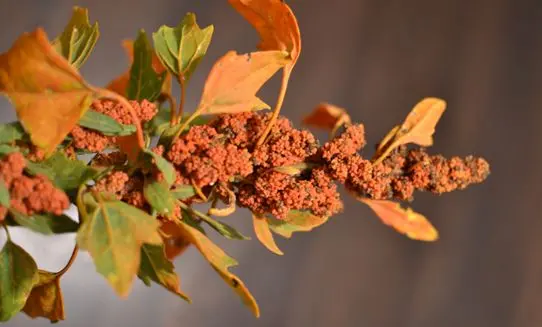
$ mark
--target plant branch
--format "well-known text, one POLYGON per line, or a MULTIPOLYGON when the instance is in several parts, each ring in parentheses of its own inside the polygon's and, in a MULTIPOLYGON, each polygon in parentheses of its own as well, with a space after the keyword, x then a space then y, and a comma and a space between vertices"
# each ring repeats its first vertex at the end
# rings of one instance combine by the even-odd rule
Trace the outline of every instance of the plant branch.
POLYGON ((2 226, 4 229, 6 233, 6 236, 9 241, 11 241, 11 236, 9 230, 5 224, 2 224, 2 226))
POLYGON ((59 277, 66 273, 73 264, 74 263, 79 251, 79 249, 78 245, 75 245, 71 255, 67 263, 64 268, 63 268, 55 274, 58 278, 59 277))
POLYGON ((264 132, 260 137, 256 145, 257 146, 262 145, 270 132, 276 121, 279 115, 286 93, 291 72, 291 67, 285 67, 283 71, 281 86, 278 99, 271 118, 264 132))

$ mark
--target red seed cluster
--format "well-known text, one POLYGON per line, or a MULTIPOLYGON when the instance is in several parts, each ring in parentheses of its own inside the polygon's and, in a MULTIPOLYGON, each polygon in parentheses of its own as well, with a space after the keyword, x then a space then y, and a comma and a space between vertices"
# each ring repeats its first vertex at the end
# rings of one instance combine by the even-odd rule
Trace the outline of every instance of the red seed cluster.
POLYGON ((187 133, 176 140, 166 154, 166 158, 174 164, 180 175, 178 179, 181 183, 191 182, 200 187, 208 185, 213 185, 218 182, 228 182, 232 178, 237 176, 244 177, 252 173, 253 168, 250 154, 247 149, 241 148, 229 142, 226 136, 217 132, 211 125, 193 126, 187 133))
MULTIPOLYGON (((26 166, 26 161, 22 153, 14 152, 5 156, 0 162, 0 179, 2 179, 9 191, 10 195, 10 207, 19 212, 26 215, 32 215, 38 213, 51 213, 59 215, 68 208, 70 203, 68 197, 62 190, 58 189, 51 183, 47 177, 40 175, 31 177, 24 174, 24 169, 26 166)), ((0 215, 2 221, 7 213, 7 208, 0 206, 0 215)))
MULTIPOLYGON (((78 149, 84 149, 93 152, 100 152, 104 150, 115 142, 115 137, 106 136, 96 131, 76 125, 72 130, 70 134, 73 141, 72 145, 78 149)), ((96 111, 111 117, 122 124, 134 124, 133 119, 128 108, 116 102, 109 100, 95 100, 90 108, 96 111)), ((158 111, 158 109, 155 104, 146 100, 140 102, 134 101, 129 101, 141 122, 143 123, 152 119, 158 111)))
POLYGON ((257 176, 253 183, 247 184, 240 186, 238 196, 238 202, 241 206, 249 208, 254 212, 260 214, 270 213, 279 219, 285 218, 290 210, 309 210, 314 214, 320 216, 330 216, 335 214, 342 210, 342 203, 340 200, 336 185, 329 176, 323 169, 314 169, 307 178, 301 178, 274 171, 269 171, 257 176))
POLYGON ((387 199, 412 200, 414 191, 427 191, 438 194, 465 188, 471 184, 483 182, 489 173, 489 164, 483 159, 470 156, 464 159, 457 157, 447 159, 439 155, 431 156, 422 149, 416 149, 408 150, 406 146, 401 146, 380 163, 375 165, 371 161, 363 159, 357 152, 364 145, 359 142, 362 125, 353 125, 348 127, 344 133, 329 142, 322 147, 321 157, 325 160, 329 172, 333 178, 342 183, 349 189, 364 197, 375 199, 387 199))

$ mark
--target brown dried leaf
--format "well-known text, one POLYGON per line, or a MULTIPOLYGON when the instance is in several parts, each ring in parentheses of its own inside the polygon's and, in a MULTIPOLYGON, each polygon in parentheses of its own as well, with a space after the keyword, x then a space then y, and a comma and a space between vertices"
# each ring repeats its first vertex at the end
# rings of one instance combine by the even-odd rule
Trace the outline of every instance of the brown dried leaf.
POLYGON ((404 144, 411 143, 417 144, 421 146, 430 146, 434 143, 432 136, 435 132, 435 128, 446 107, 446 101, 436 98, 425 98, 416 105, 409 114, 399 129, 396 127, 385 137, 390 140, 386 144, 383 141, 379 147, 380 151, 375 154, 375 163, 382 161, 393 150, 399 146, 404 144), (395 129, 396 131, 392 137, 390 135, 395 129))
POLYGON ((60 286, 60 275, 55 274, 45 271, 39 270, 39 281, 33 288, 22 311, 32 318, 41 317, 47 318, 52 322, 57 322, 65 319, 63 297, 60 286))
POLYGON ((269 250, 274 253, 278 255, 282 255, 284 254, 278 247, 275 242, 269 226, 269 224, 266 218, 262 216, 258 216, 258 215, 254 213, 252 214, 253 220, 253 224, 255 233, 259 241, 269 250))
POLYGON ((95 94, 75 69, 51 45, 43 29, 39 28, 31 33, 26 33, 17 39, 9 51, 0 55, 0 91, 9 97, 15 108, 19 119, 30 136, 33 143, 44 150, 45 154, 50 154, 64 139, 89 107, 95 94))
POLYGON ((390 226, 399 232, 414 240, 427 241, 436 241, 438 238, 438 232, 428 220, 422 215, 413 211, 411 208, 403 209, 398 203, 385 200, 374 200, 363 198, 359 198, 357 199, 366 204, 377 214, 384 224, 390 226))

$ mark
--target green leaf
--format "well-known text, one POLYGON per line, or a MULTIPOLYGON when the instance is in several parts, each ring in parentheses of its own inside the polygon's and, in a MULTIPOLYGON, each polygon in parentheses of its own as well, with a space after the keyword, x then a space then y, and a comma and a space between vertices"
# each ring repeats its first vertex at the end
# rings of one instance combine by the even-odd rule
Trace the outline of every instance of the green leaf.
POLYGON ((62 153, 56 152, 45 160, 41 162, 35 162, 27 161, 27 171, 34 175, 38 174, 42 174, 48 177, 55 185, 57 187, 68 193, 76 190, 83 183, 93 178, 98 172, 94 169, 86 165, 82 161, 69 159, 62 153))
POLYGON ((143 153, 146 155, 151 157, 154 161, 157 168, 161 171, 164 176, 165 181, 170 185, 174 182, 176 178, 176 174, 174 166, 171 163, 161 156, 151 151, 146 149, 143 153))
POLYGON ((10 222, 8 218, 8 223, 12 226, 19 226, 27 228, 35 232, 47 235, 56 234, 69 233, 76 232, 79 228, 79 224, 66 215, 56 216, 52 214, 36 214, 29 216, 14 210, 9 210, 10 217, 14 221, 10 222))
POLYGON ((129 99, 140 101, 144 99, 153 102, 158 98, 161 92, 163 83, 166 75, 164 74, 158 75, 152 67, 152 60, 154 52, 147 38, 147 36, 144 30, 140 30, 138 37, 134 43, 133 47, 134 51, 134 60, 130 72, 130 79, 128 84, 127 95, 129 99))
POLYGON ((161 238, 158 232, 159 223, 156 219, 141 210, 102 193, 91 194, 87 192, 83 197, 82 201, 78 201, 79 210, 82 214, 82 224, 77 234, 77 243, 81 249, 89 252, 95 264, 97 271, 105 277, 120 296, 127 296, 131 289, 133 280, 139 269, 140 263, 141 247, 143 243, 156 244, 161 244, 161 238))
POLYGON ((0 180, 0 205, 1 205, 6 208, 9 208, 10 204, 10 194, 8 189, 5 183, 1 178, 0 180))
POLYGON ((158 56, 165 67, 174 75, 187 82, 207 51, 215 28, 211 25, 201 30, 197 23, 194 13, 188 13, 177 27, 173 28, 165 25, 159 28, 159 30, 153 34, 154 45, 158 56))
POLYGON ((78 123, 80 126, 100 132, 105 135, 110 136, 123 136, 130 135, 136 132, 136 127, 133 125, 125 125, 121 124, 111 117, 107 115, 103 114, 89 108, 78 123))
POLYGON ((267 216, 267 220, 272 231, 286 238, 291 238, 294 232, 305 232, 310 231, 315 228, 321 225, 327 221, 329 217, 322 217, 316 216, 309 212, 305 211, 291 210, 288 214, 286 218, 281 220, 267 216))
POLYGON ((0 156, 3 156, 12 152, 18 152, 20 149, 17 147, 11 146, 4 144, 0 144, 0 156))
POLYGON ((90 23, 87 9, 75 6, 73 10, 73 14, 71 19, 60 36, 53 40, 52 44, 56 51, 63 55, 68 61, 72 65, 77 68, 81 67, 87 59, 95 45, 100 35, 97 21, 92 26, 90 23))
POLYGON ((21 140, 25 135, 25 132, 23 126, 19 123, 21 122, 10 122, 12 123, 0 124, 0 143, 11 143, 17 140, 21 140))
POLYGON ((179 185, 172 189, 171 191, 174 197, 179 200, 185 200, 196 195, 195 188, 191 185, 179 185))
POLYGON ((216 220, 203 213, 192 208, 184 204, 180 203, 181 207, 186 211, 198 217, 216 231, 223 236, 229 239, 240 240, 250 240, 250 237, 245 236, 231 226, 225 223, 216 220))
POLYGON ((175 271, 172 263, 166 258, 163 245, 156 245, 144 244, 141 248, 141 262, 138 277, 149 287, 151 281, 163 286, 165 288, 190 303, 191 302, 190 298, 181 291, 179 278, 175 271))
POLYGON ((146 179, 144 187, 144 197, 154 210, 161 214, 170 215, 174 212, 175 203, 175 199, 170 191, 169 186, 165 180, 159 181, 152 179, 146 179))
POLYGON ((23 308, 30 293, 33 287, 39 280, 37 265, 33 259, 26 251, 10 240, 8 240, 5 244, 0 253, 0 321, 7 321, 19 312, 23 308))
POLYGON ((43 270, 39 270, 39 282, 35 285, 30 294, 22 311, 32 318, 43 317, 48 319, 53 323, 60 321, 65 319, 63 297, 60 286, 60 276, 43 270))

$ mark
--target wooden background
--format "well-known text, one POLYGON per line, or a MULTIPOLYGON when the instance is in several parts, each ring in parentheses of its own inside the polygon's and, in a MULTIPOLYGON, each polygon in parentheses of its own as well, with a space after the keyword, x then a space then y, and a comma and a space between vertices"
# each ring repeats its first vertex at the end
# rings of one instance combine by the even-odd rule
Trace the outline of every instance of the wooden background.
MULTIPOLYGON (((278 326, 441 326, 542 326, 542 221, 539 208, 542 203, 542 87, 542 0, 510 0, 340 0, 328 1, 290 0, 303 34, 303 51, 293 76, 283 112, 296 122, 317 103, 324 100, 348 108, 355 120, 365 122, 369 142, 376 143, 393 125, 400 122, 416 102, 427 95, 446 98, 449 107, 437 129, 435 145, 432 150, 449 156, 475 154, 487 157, 493 168, 487 183, 440 197, 420 193, 412 207, 428 216, 441 232, 441 239, 433 245, 411 241, 383 226, 367 208, 346 197, 346 211, 318 230, 278 243, 287 255, 277 258, 255 242, 220 242, 242 265, 235 270, 245 281, 261 304, 262 317, 256 321, 193 249, 177 261, 183 289, 194 298, 191 306, 155 286, 146 289, 139 281, 127 301, 119 300, 95 271, 89 258, 83 255, 63 280, 68 320, 66 326, 278 326)), ((135 37, 138 27, 153 32, 161 24, 176 25, 187 11, 196 11, 200 25, 215 24, 216 33, 208 55, 189 86, 188 109, 196 106, 205 77, 212 63, 228 50, 251 51, 258 40, 254 31, 224 0, 191 1, 173 0, 134 1, 0 0, 0 51, 6 51, 18 34, 43 25, 51 36, 60 32, 76 3, 90 8, 91 20, 98 20, 103 33, 95 52, 82 72, 91 83, 104 84, 126 69, 127 61, 119 45, 122 39, 135 37)), ((16 231, 15 236, 37 259, 42 268, 56 269, 65 263, 73 242, 73 237, 45 238, 16 231)), ((249 213, 244 210, 231 220, 247 233, 251 233, 249 213)), ((48 321, 31 321, 21 314, 7 326, 48 326, 48 321)), ((263 91, 264 98, 273 104, 277 90, 276 80, 263 91)), ((1 113, 4 121, 15 117, 7 102, 3 100, 1 113)))

